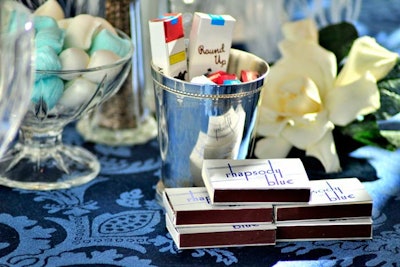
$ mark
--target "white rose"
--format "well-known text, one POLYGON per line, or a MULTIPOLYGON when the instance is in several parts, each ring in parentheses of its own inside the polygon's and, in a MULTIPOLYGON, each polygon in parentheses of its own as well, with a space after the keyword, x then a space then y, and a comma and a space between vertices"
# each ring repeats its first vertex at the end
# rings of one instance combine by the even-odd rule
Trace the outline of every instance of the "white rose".
POLYGON ((285 157, 293 146, 306 151, 306 155, 313 156, 320 160, 326 172, 335 172, 341 169, 332 133, 335 125, 346 125, 360 115, 364 115, 374 111, 379 107, 379 92, 375 81, 385 76, 394 66, 398 55, 391 52, 378 45, 372 38, 361 37, 355 41, 345 65, 340 73, 336 78, 337 68, 335 55, 317 44, 318 36, 317 28, 312 20, 304 20, 283 26, 285 39, 280 43, 281 58, 272 66, 262 94, 262 101, 259 110, 259 120, 257 128, 258 135, 264 137, 256 143, 255 155, 260 158, 276 158, 285 157))

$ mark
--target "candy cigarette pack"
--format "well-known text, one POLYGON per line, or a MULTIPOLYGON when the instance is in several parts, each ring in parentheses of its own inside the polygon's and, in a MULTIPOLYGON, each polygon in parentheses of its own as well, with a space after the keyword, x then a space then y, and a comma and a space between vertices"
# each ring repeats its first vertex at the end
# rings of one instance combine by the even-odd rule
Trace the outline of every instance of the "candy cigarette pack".
POLYGON ((189 81, 194 77, 212 73, 219 71, 226 71, 228 64, 230 51, 232 43, 232 39, 233 31, 236 20, 231 15, 217 15, 195 12, 193 18, 192 27, 190 32, 188 52, 189 58, 188 68, 189 70, 189 81))
POLYGON ((164 75, 178 78, 184 80, 187 72, 187 64, 186 47, 184 37, 184 33, 182 21, 182 13, 172 13, 170 14, 166 14, 160 18, 149 20, 150 40, 152 59, 153 64, 158 67, 161 68, 164 75))
POLYGON ((212 205, 206 189, 205 187, 189 187, 187 188, 165 188, 163 196, 163 203, 167 213, 173 224, 177 226, 188 225, 203 225, 208 228, 212 224, 224 224, 247 223, 273 223, 273 210, 272 205, 268 204, 238 205, 212 205))
POLYGON ((311 197, 309 202, 304 204, 288 205, 274 205, 275 222, 283 221, 304 220, 332 219, 337 218, 364 217, 372 217, 372 199, 360 181, 356 178, 341 178, 339 179, 331 179, 310 181, 311 187, 311 197))
POLYGON ((292 158, 286 158, 284 159, 247 159, 243 160, 221 159, 211 160, 207 159, 203 161, 202 176, 203 180, 209 194, 211 202, 216 205, 226 203, 232 204, 255 203, 259 202, 270 203, 308 203, 310 199, 310 184, 308 176, 300 159, 292 158))

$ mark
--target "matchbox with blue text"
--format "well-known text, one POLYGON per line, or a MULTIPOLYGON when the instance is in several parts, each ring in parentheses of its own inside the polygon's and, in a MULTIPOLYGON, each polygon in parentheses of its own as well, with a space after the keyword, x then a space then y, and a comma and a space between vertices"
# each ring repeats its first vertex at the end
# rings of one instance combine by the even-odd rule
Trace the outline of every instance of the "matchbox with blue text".
POLYGON ((208 159, 203 161, 202 177, 213 204, 224 203, 231 203, 235 202, 242 203, 266 202, 273 203, 301 203, 308 202, 310 198, 310 182, 303 164, 299 158, 286 158, 284 159, 247 159, 243 160, 223 159, 208 159))
POLYGON ((163 203, 167 213, 171 220, 176 225, 202 225, 221 224, 244 223, 273 223, 273 209, 272 205, 263 203, 259 204, 243 205, 212 205, 209 196, 205 187, 183 187, 181 188, 165 188, 163 195, 163 203))
POLYGON ((308 203, 292 205, 292 204, 274 205, 275 214, 275 220, 280 221, 316 220, 323 219, 367 217, 372 217, 373 202, 372 198, 358 178, 353 177, 351 178, 337 178, 311 181, 311 197, 308 203))

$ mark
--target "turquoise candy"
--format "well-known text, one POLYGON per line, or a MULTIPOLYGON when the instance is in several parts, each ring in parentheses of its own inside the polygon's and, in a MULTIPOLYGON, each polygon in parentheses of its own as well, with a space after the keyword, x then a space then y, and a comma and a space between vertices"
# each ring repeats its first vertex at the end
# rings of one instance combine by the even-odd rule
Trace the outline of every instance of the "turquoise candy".
POLYGON ((90 55, 94 53, 95 51, 100 50, 109 50, 113 52, 119 56, 122 57, 126 56, 130 49, 131 44, 129 40, 123 39, 120 37, 105 29, 103 29, 96 35, 92 43, 92 45, 89 52, 90 55))
POLYGON ((45 77, 36 81, 35 82, 32 95, 31 100, 36 104, 40 103, 40 100, 43 99, 43 101, 46 105, 47 111, 52 109, 57 103, 61 97, 63 93, 64 85, 63 80, 56 76, 51 76, 49 77, 45 77))
MULTIPOLYGON (((60 62, 59 58, 54 49, 49 46, 44 46, 36 49, 36 55, 35 64, 36 70, 61 70, 62 68, 61 62, 60 62)), ((48 76, 51 74, 44 74, 46 73, 40 74, 36 73, 36 75, 35 79, 37 80, 46 76, 48 76)))
POLYGON ((34 27, 37 33, 38 32, 47 28, 58 28, 58 26, 57 22, 54 18, 47 16, 39 16, 35 15, 34 18, 34 27))
POLYGON ((44 28, 37 32, 35 38, 35 43, 36 49, 46 46, 49 46, 55 50, 56 54, 58 54, 62 51, 64 40, 65 34, 64 30, 56 27, 47 27, 49 28, 44 28))

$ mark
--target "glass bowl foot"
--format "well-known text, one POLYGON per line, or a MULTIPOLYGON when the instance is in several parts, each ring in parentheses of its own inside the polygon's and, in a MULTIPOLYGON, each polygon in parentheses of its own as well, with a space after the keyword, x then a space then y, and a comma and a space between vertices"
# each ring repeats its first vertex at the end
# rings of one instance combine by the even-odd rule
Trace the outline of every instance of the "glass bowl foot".
POLYGON ((32 190, 45 190, 64 189, 87 183, 96 177, 100 171, 100 164, 96 157, 88 151, 80 147, 61 145, 55 147, 43 148, 38 148, 26 147, 17 142, 17 145, 6 153, 0 160, 0 184, 8 187, 32 190))
POLYGON ((87 141, 114 146, 123 145, 131 145, 142 144, 147 142, 157 136, 157 123, 153 117, 149 117, 141 123, 135 128, 117 129, 113 129, 95 125, 91 119, 87 117, 82 117, 78 122, 76 127, 78 131, 83 137, 87 141))

